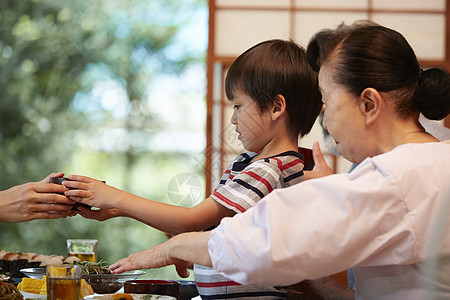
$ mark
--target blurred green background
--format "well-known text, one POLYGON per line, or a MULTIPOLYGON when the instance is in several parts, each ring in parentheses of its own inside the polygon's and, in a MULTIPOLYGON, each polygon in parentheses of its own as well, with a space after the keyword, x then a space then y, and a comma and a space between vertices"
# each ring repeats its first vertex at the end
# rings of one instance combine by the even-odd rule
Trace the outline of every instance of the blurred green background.
MULTIPOLYGON (((205 60, 207 43, 208 11, 206 0, 109 0, 97 1, 81 0, 73 1, 51 0, 1 0, 0 5, 0 189, 6 189, 14 185, 40 180, 52 172, 62 171, 67 174, 81 174, 104 180, 109 184, 147 198, 169 203, 175 202, 169 195, 170 183, 180 173, 198 178, 201 186, 201 195, 193 201, 177 200, 175 204, 190 206, 197 200, 204 199, 204 162, 206 105, 205 101, 206 87, 205 60)), ((65 240, 69 238, 93 238, 99 240, 98 256, 109 264, 131 253, 151 247, 166 240, 164 234, 132 219, 118 218, 100 222, 77 217, 55 220, 39 220, 16 224, 0 223, 0 250, 66 255, 65 240)), ((147 272, 146 278, 178 279, 173 266, 147 272)))

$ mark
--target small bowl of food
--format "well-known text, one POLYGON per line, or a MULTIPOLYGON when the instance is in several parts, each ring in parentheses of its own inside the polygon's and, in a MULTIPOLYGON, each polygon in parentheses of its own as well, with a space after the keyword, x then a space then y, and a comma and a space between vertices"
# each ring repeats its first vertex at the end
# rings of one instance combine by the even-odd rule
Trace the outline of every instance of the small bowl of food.
POLYGON ((139 270, 127 272, 120 274, 112 274, 109 269, 105 266, 103 260, 96 263, 84 261, 82 262, 75 262, 74 264, 80 265, 82 268, 82 277, 92 288, 95 293, 100 294, 105 294, 114 293, 121 289, 126 281, 130 280, 134 280, 145 274, 145 272, 139 270))
POLYGON ((83 274, 82 278, 86 280, 86 282, 90 284, 94 292, 98 294, 105 294, 114 293, 121 289, 124 285, 127 280, 133 280, 145 274, 145 271, 135 271, 127 272, 120 274, 83 274))
POLYGON ((173 297, 178 299, 180 294, 180 284, 178 281, 166 280, 129 280, 124 283, 124 292, 134 294, 149 294, 169 296, 173 297))

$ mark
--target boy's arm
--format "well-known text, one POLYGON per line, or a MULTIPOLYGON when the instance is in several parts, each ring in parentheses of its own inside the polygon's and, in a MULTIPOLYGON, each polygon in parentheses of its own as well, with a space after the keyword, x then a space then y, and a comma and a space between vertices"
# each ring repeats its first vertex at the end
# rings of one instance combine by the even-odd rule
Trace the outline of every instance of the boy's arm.
POLYGON ((142 222, 159 230, 173 234, 189 231, 199 231, 218 224, 223 217, 235 215, 235 214, 212 199, 208 198, 194 207, 190 208, 167 204, 143 198, 107 185, 100 181, 88 177, 76 175, 69 175, 70 181, 64 181, 63 184, 72 189, 67 191, 65 195, 76 201, 95 207, 106 210, 115 209, 117 214, 121 216, 128 216, 142 222))
POLYGON ((124 200, 132 203, 126 211, 127 215, 152 227, 170 234, 175 235, 185 232, 198 231, 202 231, 208 228, 219 224, 222 218, 235 215, 235 213, 210 198, 205 199, 205 200, 193 207, 185 207, 168 204, 146 199, 132 195, 139 198, 140 205, 130 199, 124 200))

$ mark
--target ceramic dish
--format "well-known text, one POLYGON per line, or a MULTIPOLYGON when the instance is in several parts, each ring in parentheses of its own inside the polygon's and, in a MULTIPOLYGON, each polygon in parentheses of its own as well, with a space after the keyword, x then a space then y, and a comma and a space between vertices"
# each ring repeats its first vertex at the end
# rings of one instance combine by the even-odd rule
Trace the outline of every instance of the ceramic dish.
POLYGON ((179 280, 180 284, 180 291, 179 300, 189 300, 199 295, 196 285, 195 281, 187 281, 179 280))
POLYGON ((82 278, 86 280, 86 282, 92 286, 94 292, 98 294, 105 294, 114 293, 123 287, 125 281, 134 280, 146 273, 144 271, 136 270, 137 271, 125 272, 121 274, 96 274, 82 275, 82 278))
POLYGON ((180 282, 171 280, 149 280, 143 279, 145 280, 132 280, 124 282, 124 292, 132 294, 149 294, 166 295, 178 298, 180 294, 180 282))

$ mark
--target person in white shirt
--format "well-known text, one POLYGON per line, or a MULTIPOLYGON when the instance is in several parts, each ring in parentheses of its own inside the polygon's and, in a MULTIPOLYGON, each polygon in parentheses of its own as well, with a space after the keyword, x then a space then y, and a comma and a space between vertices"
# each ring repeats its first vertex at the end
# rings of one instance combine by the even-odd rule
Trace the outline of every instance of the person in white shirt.
POLYGON ((223 219, 220 225, 211 232, 198 232, 181 234, 162 244, 122 259, 109 267, 114 273, 143 268, 152 268, 175 264, 180 276, 187 276, 186 260, 211 266, 221 274, 237 282, 262 286, 286 286, 302 280, 322 277, 354 267, 357 299, 450 299, 450 231, 446 230, 450 224, 450 215, 446 212, 450 197, 450 141, 441 142, 426 131, 418 121, 419 113, 432 120, 444 119, 450 112, 450 75, 437 67, 422 71, 411 47, 400 33, 382 26, 366 26, 349 31, 326 30, 317 33, 308 46, 309 63, 319 72, 318 78, 325 108, 323 124, 333 138, 340 153, 348 160, 359 164, 351 173, 330 175, 330 170, 323 161, 318 144, 313 147, 315 163, 314 178, 285 189, 274 191, 245 213, 223 219), (440 216, 440 227, 436 227, 436 216, 440 216), (435 266, 429 272, 428 265, 435 266))

